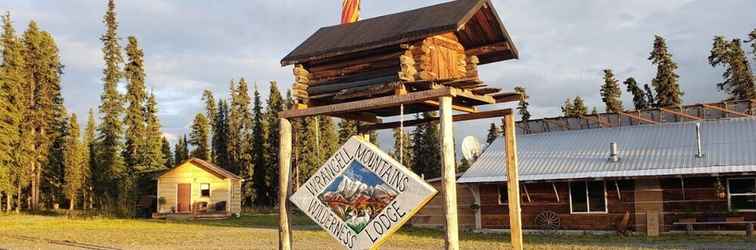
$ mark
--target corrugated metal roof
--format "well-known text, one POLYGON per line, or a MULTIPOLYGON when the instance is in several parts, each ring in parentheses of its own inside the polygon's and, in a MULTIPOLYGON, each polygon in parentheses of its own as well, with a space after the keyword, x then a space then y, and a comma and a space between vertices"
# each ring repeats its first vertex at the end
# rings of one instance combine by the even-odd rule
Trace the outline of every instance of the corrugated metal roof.
MULTIPOLYGON (((696 145, 695 122, 673 123, 558 132, 517 136, 520 180, 527 181, 565 179, 627 177, 719 173, 756 171, 756 118, 735 118, 700 122, 704 154, 703 158, 696 158, 696 145), (616 142, 619 147, 619 162, 609 162, 609 142, 616 142)), ((501 137, 494 141, 458 181, 462 183, 479 182, 498 182, 506 180, 505 172, 506 164, 504 152, 504 143, 501 137)))

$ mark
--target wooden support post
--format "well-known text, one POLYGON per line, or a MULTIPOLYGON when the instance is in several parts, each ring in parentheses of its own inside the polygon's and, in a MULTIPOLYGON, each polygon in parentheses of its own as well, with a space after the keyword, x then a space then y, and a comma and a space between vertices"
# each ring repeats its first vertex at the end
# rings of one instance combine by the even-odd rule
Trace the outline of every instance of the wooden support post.
POLYGON ((517 250, 523 250, 522 224, 521 219, 520 194, 519 188, 518 165, 515 128, 514 114, 511 113, 503 117, 505 146, 507 167, 506 171, 507 175, 508 197, 509 214, 511 235, 512 249, 517 250))
POLYGON ((279 235, 279 250, 291 250, 291 232, 288 207, 288 200, 291 191, 290 184, 290 170, 292 146, 292 126, 288 119, 280 118, 280 130, 279 134, 280 138, 279 155, 279 235))
POLYGON ((447 250, 459 250, 458 233, 457 198, 456 187, 455 159, 452 123, 452 96, 444 96, 439 98, 440 108, 441 149, 442 153, 442 182, 444 198, 445 222, 446 235, 445 240, 445 246, 447 250))

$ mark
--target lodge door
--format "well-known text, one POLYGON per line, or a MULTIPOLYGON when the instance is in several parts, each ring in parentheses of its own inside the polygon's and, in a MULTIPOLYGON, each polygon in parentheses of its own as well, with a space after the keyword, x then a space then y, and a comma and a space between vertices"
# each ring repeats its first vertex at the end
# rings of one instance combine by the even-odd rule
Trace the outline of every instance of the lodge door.
POLYGON ((191 212, 191 205, 190 207, 191 199, 191 184, 189 183, 180 183, 179 185, 178 183, 177 196, 177 212, 181 213, 182 212, 191 212))

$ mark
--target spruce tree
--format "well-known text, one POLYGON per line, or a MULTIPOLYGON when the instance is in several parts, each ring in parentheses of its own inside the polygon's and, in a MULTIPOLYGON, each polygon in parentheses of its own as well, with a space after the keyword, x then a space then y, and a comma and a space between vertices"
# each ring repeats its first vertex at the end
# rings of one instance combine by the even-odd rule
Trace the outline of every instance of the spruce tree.
POLYGON ((648 109, 649 107, 647 100, 646 92, 638 86, 638 84, 634 78, 630 77, 623 82, 626 86, 626 91, 633 96, 633 102, 635 110, 641 110, 648 109))
POLYGON ((653 91, 648 84, 644 84, 644 88, 645 92, 647 106, 650 108, 657 107, 657 103, 656 98, 653 91))
POLYGON ((176 165, 183 163, 187 158, 188 156, 185 155, 186 146, 186 142, 185 138, 187 137, 183 136, 185 137, 179 137, 179 138, 175 146, 174 153, 174 161, 176 165))
POLYGON ((0 66, 0 192, 6 193, 6 210, 10 211, 12 207, 12 200, 13 192, 18 191, 18 205, 21 199, 21 188, 28 185, 29 173, 32 166, 31 161, 33 150, 23 150, 23 144, 30 145, 28 138, 30 132, 27 111, 30 103, 29 99, 31 90, 25 74, 25 59, 23 53, 23 46, 17 37, 9 14, 2 16, 3 26, 3 32, 0 38, 0 48, 2 48, 2 62, 0 66))
POLYGON ((414 161, 412 151, 412 141, 408 132, 403 131, 399 128, 393 129, 394 149, 392 155, 394 158, 406 167, 412 169, 411 165, 414 161))
POLYGON ((105 67, 103 71, 103 91, 99 108, 101 119, 98 130, 98 168, 95 172, 95 188, 96 197, 102 199, 101 203, 116 199, 123 202, 126 195, 119 195, 117 186, 124 186, 117 181, 126 174, 125 164, 121 153, 124 147, 122 138, 123 128, 122 117, 124 110, 121 94, 117 91, 118 83, 121 78, 121 66, 123 59, 117 33, 118 24, 116 20, 115 5, 114 0, 109 0, 107 10, 103 22, 106 26, 106 32, 99 38, 103 43, 103 54, 105 62, 105 67))
POLYGON ((193 147, 193 149, 190 155, 194 158, 198 158, 204 160, 209 160, 209 152, 210 148, 209 143, 209 126, 207 118, 202 113, 198 113, 195 117, 191 130, 189 142, 193 147))
MULTIPOLYGON (((242 78, 237 85, 231 84, 231 102, 229 114, 229 156, 232 168, 238 171, 237 174, 248 180, 252 179, 251 145, 252 139, 252 126, 253 120, 251 112, 251 101, 246 80, 242 78)), ((245 188, 245 190, 251 190, 251 188, 245 188)), ((251 181, 246 183, 250 185, 251 181)), ((244 200, 249 201, 249 199, 244 200)))
POLYGON ((744 50, 742 49, 740 39, 734 39, 728 43, 723 36, 716 36, 714 40, 711 53, 708 59, 713 68, 722 65, 725 69, 722 75, 724 81, 716 84, 719 90, 727 92, 729 96, 728 100, 745 100, 756 99, 756 88, 754 85, 754 79, 751 71, 750 64, 744 50))
POLYGON ((137 39, 131 35, 128 39, 128 44, 126 48, 126 53, 128 60, 124 68, 124 76, 127 82, 127 92, 124 100, 127 107, 124 120, 125 130, 125 147, 123 153, 123 158, 129 173, 142 171, 147 169, 147 148, 146 113, 145 106, 147 98, 147 93, 145 85, 144 58, 143 50, 139 47, 137 39))
POLYGON ((164 167, 165 169, 169 169, 174 167, 175 165, 173 154, 170 143, 166 137, 162 137, 162 142, 161 149, 163 157, 164 167))
POLYGON ((521 121, 524 122, 529 121, 531 116, 530 112, 528 110, 529 103, 528 101, 529 97, 526 92, 525 88, 519 86, 514 88, 515 92, 520 94, 522 95, 522 99, 518 102, 517 108, 518 112, 520 115, 521 121))
POLYGON ((85 157, 82 173, 83 183, 83 193, 85 208, 91 208, 93 205, 93 198, 94 182, 92 178, 93 173, 96 169, 97 160, 96 153, 96 125, 94 112, 91 108, 88 113, 87 124, 85 130, 82 153, 83 157, 85 157))
POLYGON ((41 193, 39 193, 44 183, 49 199, 60 199, 62 195, 63 166, 62 161, 64 135, 60 132, 65 131, 67 121, 61 93, 60 80, 62 72, 62 67, 58 53, 58 49, 52 36, 48 32, 41 30, 35 22, 31 21, 23 35, 23 39, 26 71, 25 73, 32 85, 30 113, 34 134, 34 147, 36 159, 32 170, 31 203, 31 209, 37 209, 41 193))
POLYGON ((574 115, 574 105, 573 101, 569 98, 567 98, 561 107, 561 110, 563 114, 563 116, 568 117, 573 117, 574 115))
POLYGON ((487 136, 486 143, 490 145, 500 134, 500 132, 497 126, 492 122, 490 125, 487 136))
POLYGON ((80 140, 79 126, 77 120, 76 115, 72 114, 69 122, 68 133, 65 144, 65 185, 64 190, 66 198, 69 200, 69 209, 73 210, 78 200, 77 199, 84 184, 84 170, 87 160, 87 151, 83 149, 85 147, 80 140))
MULTIPOLYGON (((431 122, 419 125, 416 129, 414 135, 414 156, 413 171, 427 179, 434 178, 440 176, 441 166, 440 144, 438 122, 431 122)), ((429 118, 435 116, 433 113, 426 112, 422 114, 422 118, 429 118)))
POLYGON ((756 62, 756 28, 753 28, 755 29, 748 34, 749 38, 748 42, 751 43, 753 57, 756 62))
POLYGON ((621 95, 621 91, 619 87, 618 80, 614 79, 614 75, 610 69, 604 69, 604 83, 601 88, 600 92, 602 97, 602 101, 605 103, 607 112, 619 113, 623 111, 623 107, 622 102, 620 99, 621 95))
MULTIPOLYGON (((320 154, 320 158, 319 162, 318 167, 321 165, 337 151, 340 146, 341 145, 337 143, 339 139, 338 130, 337 132, 336 124, 332 118, 328 116, 319 116, 319 137, 320 135, 319 141, 321 150, 320 154)), ((378 145, 373 141, 377 140, 377 135, 371 134, 370 139, 372 143, 378 145)))
POLYGON ((573 101, 573 110, 572 112, 574 117, 584 116, 588 113, 588 109, 584 102, 584 101, 581 96, 576 96, 573 101))
POLYGON ((267 150, 266 154, 269 158, 266 168, 267 175, 266 180, 269 187, 266 191, 271 199, 271 202, 267 205, 273 205, 277 202, 279 167, 278 163, 279 153, 279 145, 280 139, 279 135, 280 129, 280 121, 278 115, 281 112, 285 109, 285 104, 277 85, 276 81, 271 81, 268 98, 266 105, 265 119, 269 128, 268 131, 268 136, 266 150, 267 150))
POLYGON ((166 164, 166 159, 170 157, 170 152, 164 153, 163 150, 163 138, 161 130, 161 126, 158 114, 157 100, 154 94, 150 94, 147 100, 147 103, 145 108, 146 130, 146 144, 144 152, 144 165, 147 171, 151 171, 163 168, 166 164))
POLYGON ((213 162, 219 166, 231 172, 236 173, 237 170, 231 168, 229 156, 229 131, 228 118, 229 110, 226 101, 222 99, 218 101, 218 109, 213 126, 212 140, 213 162))
POLYGON ((253 114, 252 141, 252 145, 253 173, 253 187, 255 195, 254 203, 258 206, 265 206, 270 204, 270 193, 266 191, 270 188, 266 182, 268 161, 266 145, 266 138, 268 138, 268 131, 267 122, 264 118, 262 101, 257 84, 255 84, 253 97, 252 116, 253 114))
MULTIPOLYGON (((211 138, 213 138, 214 132, 214 127, 216 123, 216 117, 218 114, 215 97, 210 89, 204 89, 202 96, 202 100, 205 104, 205 109, 206 113, 205 116, 207 117, 208 121, 211 126, 209 131, 211 138)), ((210 160, 214 159, 214 151, 212 146, 211 146, 210 155, 210 160)), ((211 140, 211 145, 213 142, 211 140)))
POLYGON ((656 34, 652 52, 651 52, 649 58, 653 64, 657 65, 657 73, 655 77, 652 81, 652 85, 655 87, 657 107, 678 106, 682 105, 682 95, 684 94, 680 89, 678 81, 679 75, 676 74, 677 64, 672 59, 672 55, 667 48, 666 41, 660 36, 656 34))
POLYGON ((358 132, 359 122, 354 120, 342 119, 341 119, 339 123, 339 144, 343 144, 353 136, 358 134, 358 132))

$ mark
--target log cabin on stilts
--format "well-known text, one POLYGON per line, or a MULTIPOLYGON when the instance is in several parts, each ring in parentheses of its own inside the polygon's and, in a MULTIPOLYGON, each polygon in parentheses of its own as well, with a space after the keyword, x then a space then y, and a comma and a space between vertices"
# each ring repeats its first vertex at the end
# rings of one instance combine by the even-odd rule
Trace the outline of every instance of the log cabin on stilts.
MULTIPOLYGON (((442 194, 445 225, 445 244, 447 249, 458 249, 457 197, 452 122, 489 118, 502 118, 505 125, 505 142, 509 148, 516 148, 514 117, 511 109, 480 111, 479 106, 510 102, 520 100, 521 96, 513 92, 504 92, 499 88, 486 85, 478 76, 478 66, 518 58, 518 52, 490 0, 458 0, 441 4, 349 23, 321 28, 280 61, 283 66, 293 65, 294 82, 292 91, 296 101, 293 108, 280 114, 280 150, 279 201, 286 201, 293 191, 290 183, 292 130, 289 119, 323 115, 363 122, 360 131, 364 133, 374 130, 410 127, 429 122, 440 122, 442 157, 442 194), (440 111, 438 117, 404 121, 404 115, 440 111), (382 117, 401 117, 399 122, 383 122, 382 117)), ((280 206, 279 249, 291 249, 291 232, 288 219, 289 207, 285 204, 280 206)), ((517 181, 517 154, 507 154, 508 165, 500 164, 513 184, 507 188, 512 197, 520 196, 517 181)), ((510 216, 513 249, 522 249, 522 236, 518 226, 520 222, 519 216, 510 216)), ((509 202, 510 211, 519 211, 519 201, 515 199, 509 202)))

